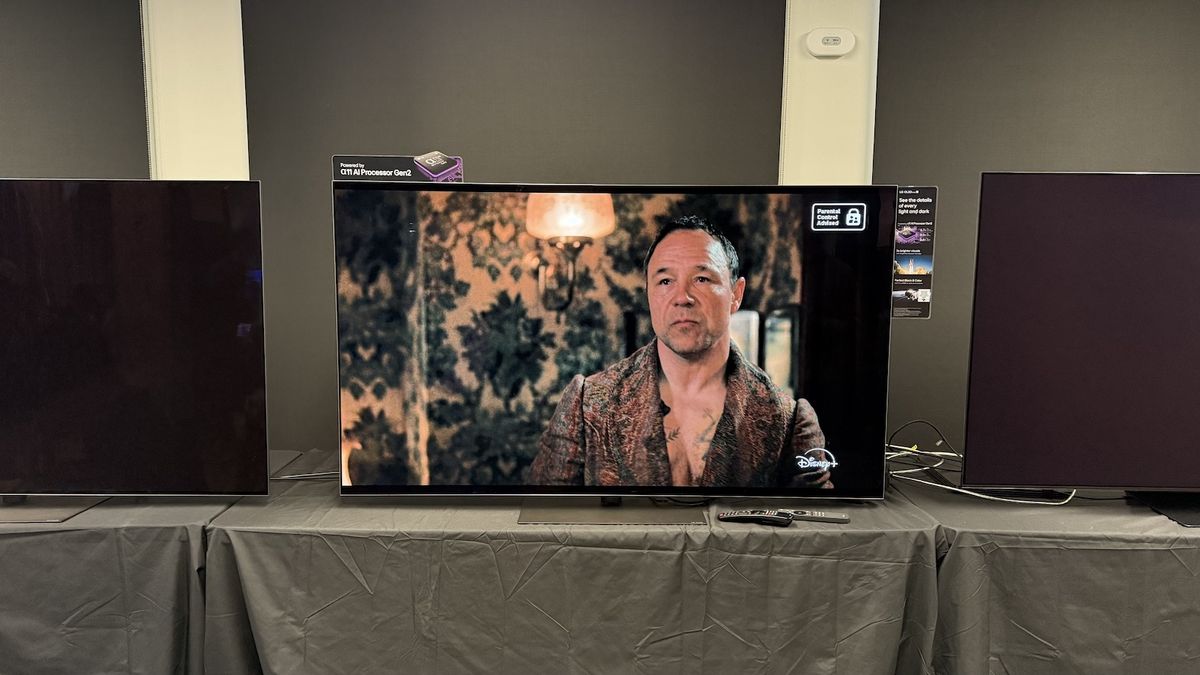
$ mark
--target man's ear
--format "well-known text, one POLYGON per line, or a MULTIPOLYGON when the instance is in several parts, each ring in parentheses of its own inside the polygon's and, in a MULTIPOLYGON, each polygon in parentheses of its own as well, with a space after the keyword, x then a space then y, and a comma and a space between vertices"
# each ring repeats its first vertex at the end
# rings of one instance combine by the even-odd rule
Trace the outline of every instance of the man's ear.
POLYGON ((739 310, 743 298, 746 282, 745 277, 739 277, 733 286, 733 294, 730 313, 732 314, 739 310))

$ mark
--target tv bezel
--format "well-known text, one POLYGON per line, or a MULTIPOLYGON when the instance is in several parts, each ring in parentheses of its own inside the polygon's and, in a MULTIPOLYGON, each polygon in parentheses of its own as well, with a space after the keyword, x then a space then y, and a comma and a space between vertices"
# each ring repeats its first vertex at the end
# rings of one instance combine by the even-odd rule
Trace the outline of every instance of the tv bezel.
MULTIPOLYGON (((886 460, 888 391, 890 384, 891 337, 891 288, 888 284, 887 340, 882 417, 882 436, 879 440, 878 491, 845 491, 840 489, 792 488, 793 492, 782 492, 785 488, 706 487, 676 486, 442 485, 345 485, 339 449, 338 478, 340 496, 356 498, 389 496, 396 497, 461 497, 465 495, 499 497, 635 497, 705 499, 730 498, 882 501, 886 496, 887 483, 886 460)), ((775 185, 701 185, 516 183, 391 181, 385 180, 347 180, 334 177, 331 182, 330 234, 336 258, 336 192, 341 189, 361 189, 415 192, 572 193, 733 195, 738 194, 797 194, 813 190, 879 192, 891 190, 892 226, 888 237, 891 243, 890 266, 895 252, 895 218, 898 207, 898 186, 889 184, 775 185)), ((333 301, 336 315, 338 311, 337 275, 339 266, 334 262, 333 301)), ((338 403, 338 431, 339 447, 343 436, 341 401, 338 403)), ((337 388, 341 391, 341 362, 338 348, 337 388)), ((891 268, 886 275, 892 279, 891 268)))

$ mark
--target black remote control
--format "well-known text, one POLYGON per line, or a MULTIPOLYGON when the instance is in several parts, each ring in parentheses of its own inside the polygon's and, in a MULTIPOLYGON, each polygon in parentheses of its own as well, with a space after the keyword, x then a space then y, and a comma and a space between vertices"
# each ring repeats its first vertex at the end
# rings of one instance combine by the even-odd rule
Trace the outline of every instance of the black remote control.
POLYGON ((782 511, 787 513, 795 520, 837 523, 849 523, 850 521, 848 514, 835 512, 815 511, 791 509, 783 509, 782 511))
POLYGON ((746 509, 720 512, 716 515, 719 520, 734 522, 751 522, 781 527, 788 527, 793 519, 790 513, 782 510, 766 509, 746 509))

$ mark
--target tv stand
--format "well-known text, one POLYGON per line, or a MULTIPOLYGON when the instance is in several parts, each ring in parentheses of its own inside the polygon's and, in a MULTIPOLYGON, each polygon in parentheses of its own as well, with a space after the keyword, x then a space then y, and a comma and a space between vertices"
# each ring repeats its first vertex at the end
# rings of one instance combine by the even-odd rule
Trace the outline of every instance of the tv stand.
POLYGON ((1127 491, 1128 496, 1144 504, 1159 513, 1186 527, 1200 527, 1200 493, 1190 492, 1141 491, 1127 491))
POLYGON ((61 523, 81 513, 106 500, 108 497, 85 497, 26 495, 6 495, 0 502, 0 523, 61 523))
POLYGON ((705 506, 699 505, 682 507, 676 504, 657 505, 648 497, 624 496, 576 497, 548 497, 526 496, 517 523, 524 524, 604 524, 619 525, 652 524, 682 525, 707 523, 705 506))

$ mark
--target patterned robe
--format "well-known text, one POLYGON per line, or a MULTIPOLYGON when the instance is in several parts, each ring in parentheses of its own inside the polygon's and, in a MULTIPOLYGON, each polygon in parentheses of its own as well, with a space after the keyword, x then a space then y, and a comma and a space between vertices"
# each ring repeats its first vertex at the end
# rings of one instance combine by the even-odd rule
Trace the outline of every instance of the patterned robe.
MULTIPOLYGON (((586 377, 578 375, 570 382, 539 445, 539 453, 532 465, 529 485, 670 486, 672 481, 659 389, 660 370, 656 340, 648 345, 599 373, 586 377)), ((763 371, 747 361, 732 344, 726 374, 726 402, 696 487, 761 488, 784 486, 809 487, 828 486, 814 484, 812 474, 801 476, 795 459, 811 449, 824 447, 824 438, 812 407, 803 399, 796 401, 780 391, 763 371)))

